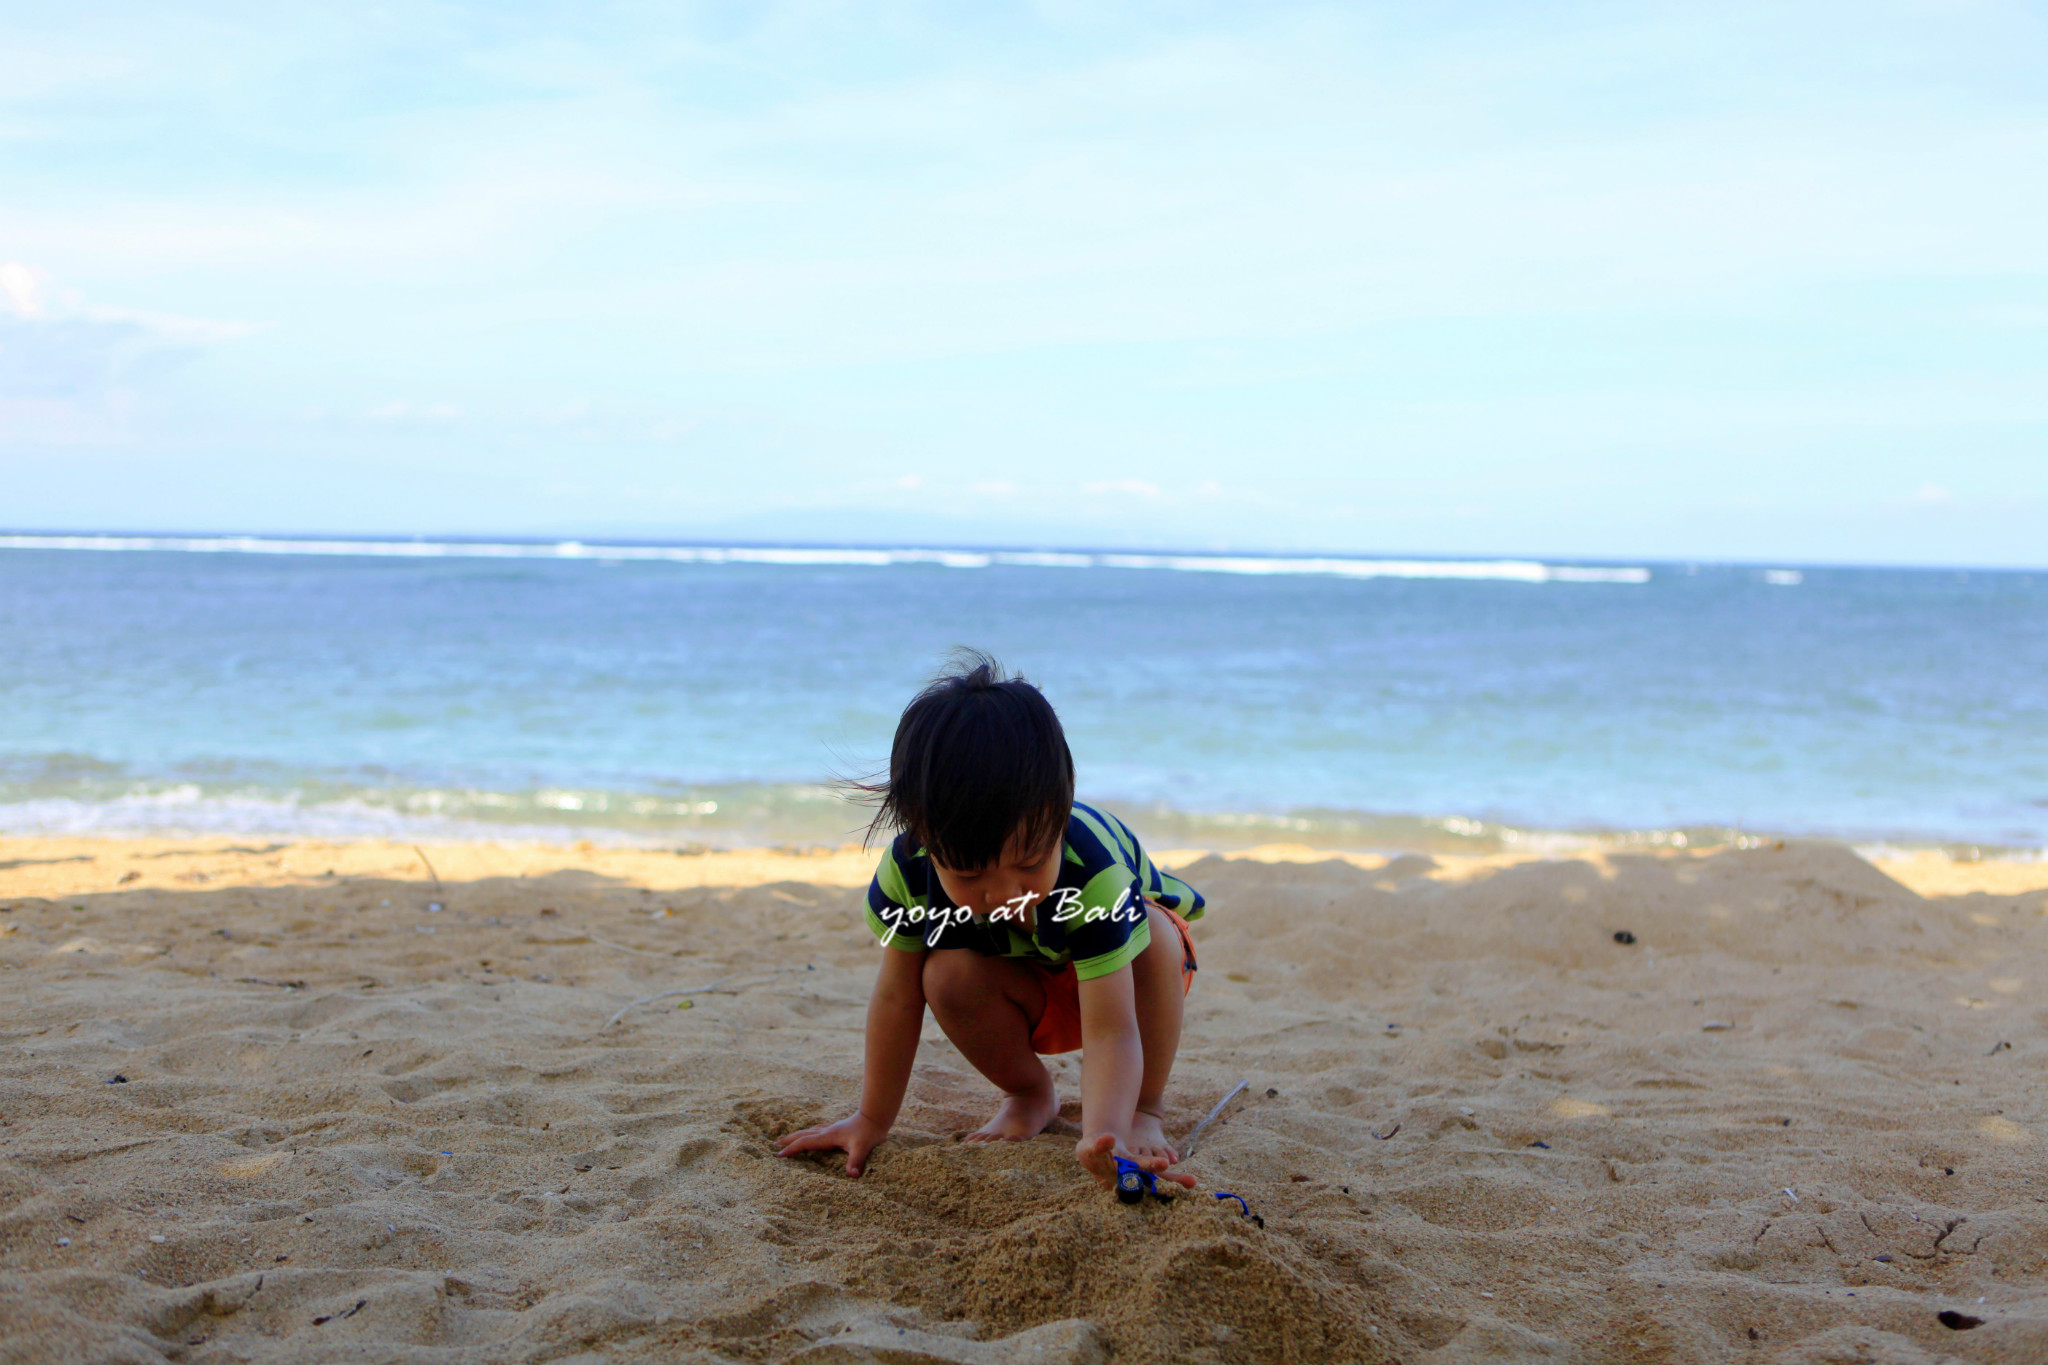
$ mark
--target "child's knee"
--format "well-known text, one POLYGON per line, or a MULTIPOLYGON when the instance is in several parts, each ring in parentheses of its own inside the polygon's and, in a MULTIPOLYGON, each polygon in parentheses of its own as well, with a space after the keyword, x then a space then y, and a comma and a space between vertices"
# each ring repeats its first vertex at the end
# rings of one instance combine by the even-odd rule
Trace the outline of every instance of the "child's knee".
POLYGON ((1155 906, 1149 912, 1149 941, 1145 949, 1132 960, 1134 986, 1141 994, 1170 994, 1176 999, 1185 993, 1183 967, 1186 954, 1178 930, 1166 913, 1155 906))
POLYGON ((976 955, 968 949, 928 950, 922 976, 922 984, 927 1003, 935 1011, 959 1011, 970 1007, 980 993, 979 988, 976 955))
POLYGON ((1170 972, 1178 980, 1185 955, 1179 931, 1167 913, 1154 905, 1148 908, 1149 943, 1139 956, 1148 971, 1170 972))

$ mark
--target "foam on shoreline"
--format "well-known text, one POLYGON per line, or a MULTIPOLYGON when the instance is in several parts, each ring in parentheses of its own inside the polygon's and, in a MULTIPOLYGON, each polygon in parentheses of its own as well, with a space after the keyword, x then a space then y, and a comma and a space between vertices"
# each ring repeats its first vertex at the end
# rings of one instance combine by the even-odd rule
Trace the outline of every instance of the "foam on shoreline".
MULTIPOLYGON (((245 838, 566 844, 585 842, 607 848, 735 850, 785 846, 833 847, 861 840, 870 812, 823 785, 745 784, 655 794, 566 787, 512 793, 431 788, 279 791, 245 788, 209 789, 197 783, 159 783, 84 797, 53 794, 0 799, 0 837, 245 838)), ((1631 829, 1548 829, 1472 817, 1315 810, 1284 813, 1195 812, 1109 797, 1101 801, 1126 816, 1152 847, 1201 847, 1227 851, 1282 844, 1332 852, 1556 855, 1584 849, 1647 851, 1753 847, 1784 838, 1834 838, 1879 859, 1931 852, 1959 861, 2039 861, 2044 850, 1982 841, 1830 829, 1763 831, 1709 824, 1631 829)))

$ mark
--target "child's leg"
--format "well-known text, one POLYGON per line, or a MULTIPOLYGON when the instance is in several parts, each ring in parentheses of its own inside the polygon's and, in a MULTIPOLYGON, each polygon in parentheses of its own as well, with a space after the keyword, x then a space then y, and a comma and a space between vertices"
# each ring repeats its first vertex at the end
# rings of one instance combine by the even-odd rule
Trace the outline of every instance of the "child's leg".
POLYGON ((1134 1155, 1178 1161, 1178 1152, 1166 1139, 1161 1121, 1163 1094, 1177 1054, 1184 1009, 1183 944, 1178 928, 1162 909, 1149 906, 1150 945, 1132 962, 1134 1006, 1143 1049, 1144 1071, 1128 1146, 1134 1155))
POLYGON ((922 981, 925 997, 944 1032, 965 1058, 1007 1096, 994 1118, 967 1136, 968 1141, 1022 1140, 1040 1133, 1057 1113, 1057 1099, 1051 1076, 1033 1049, 1030 1037, 1045 1009, 1044 991, 1034 970, 1020 962, 985 956, 963 948, 928 951, 922 981))

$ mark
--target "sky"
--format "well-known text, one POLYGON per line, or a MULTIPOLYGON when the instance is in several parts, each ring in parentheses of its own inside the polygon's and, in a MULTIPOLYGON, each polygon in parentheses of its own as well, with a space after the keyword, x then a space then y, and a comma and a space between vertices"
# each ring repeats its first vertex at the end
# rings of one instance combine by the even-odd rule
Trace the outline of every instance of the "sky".
POLYGON ((1847 3, 1025 4, 66 4, 0 0, 0 528, 499 534, 1920 564, 2048 566, 2048 5, 1934 0, 1847 3))

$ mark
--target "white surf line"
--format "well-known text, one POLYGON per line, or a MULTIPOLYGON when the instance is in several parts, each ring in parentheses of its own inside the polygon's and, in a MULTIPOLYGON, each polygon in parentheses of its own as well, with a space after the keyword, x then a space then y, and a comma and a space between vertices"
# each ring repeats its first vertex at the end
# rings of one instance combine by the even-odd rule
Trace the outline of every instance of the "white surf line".
POLYGON ((1653 577, 1648 567, 1551 565, 1531 559, 1445 560, 1326 556, 1268 556, 891 548, 702 545, 592 544, 577 540, 539 542, 301 538, 270 536, 153 536, 0 534, 0 549, 114 552, 228 553, 339 557, 464 558, 878 567, 912 563, 967 569, 995 566, 1128 569, 1238 574, 1486 581, 1641 584, 1653 577))

